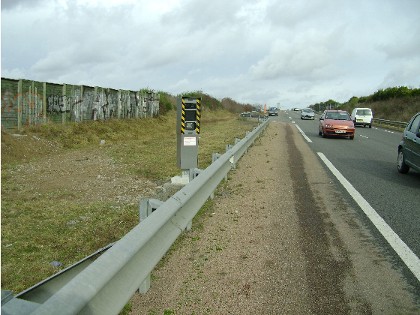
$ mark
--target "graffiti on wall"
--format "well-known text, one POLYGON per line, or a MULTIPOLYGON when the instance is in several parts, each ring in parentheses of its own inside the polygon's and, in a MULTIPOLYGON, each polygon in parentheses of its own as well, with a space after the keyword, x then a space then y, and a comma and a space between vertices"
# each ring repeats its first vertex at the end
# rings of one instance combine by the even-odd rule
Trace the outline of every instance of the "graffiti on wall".
POLYGON ((22 125, 28 125, 51 121, 64 123, 68 121, 78 122, 88 120, 105 120, 113 118, 117 119, 154 117, 159 114, 159 95, 153 92, 118 90, 80 86, 66 86, 58 87, 54 83, 53 88, 49 88, 48 83, 45 92, 40 88, 33 87, 33 80, 32 86, 27 89, 25 93, 16 94, 18 81, 5 79, 6 84, 2 88, 1 101, 2 125, 7 128, 17 125, 17 120, 22 125), (64 87, 64 93, 60 92, 64 87))
POLYGON ((62 113, 66 111, 65 101, 63 96, 55 95, 49 95, 47 99, 47 112, 50 113, 62 113))
POLYGON ((17 98, 18 96, 9 91, 5 91, 4 94, 2 91, 1 98, 1 113, 2 115, 6 113, 12 113, 17 112, 17 106, 13 105, 16 103, 17 105, 17 98))
POLYGON ((2 91, 1 98, 1 108, 2 126, 6 125, 2 122, 8 121, 11 121, 11 123, 16 124, 18 120, 18 116, 20 117, 20 121, 22 125, 28 125, 37 124, 43 122, 44 120, 42 97, 43 96, 36 92, 36 89, 32 90, 31 89, 27 92, 23 93, 13 93, 10 91, 2 91), (18 105, 19 99, 21 104, 20 109, 18 105))

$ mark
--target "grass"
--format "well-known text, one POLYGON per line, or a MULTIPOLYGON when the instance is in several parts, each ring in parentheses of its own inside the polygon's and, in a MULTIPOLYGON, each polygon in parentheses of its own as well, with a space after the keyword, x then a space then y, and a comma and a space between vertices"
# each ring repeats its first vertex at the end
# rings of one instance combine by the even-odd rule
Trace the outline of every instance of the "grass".
MULTIPOLYGON (((123 166, 129 176, 142 177, 158 183, 167 182, 172 176, 181 174, 176 163, 176 113, 171 111, 161 117, 136 120, 113 120, 102 122, 88 122, 79 124, 57 125, 49 124, 26 130, 27 145, 23 146, 7 135, 2 135, 2 260, 2 288, 12 290, 16 293, 24 290, 102 247, 120 238, 138 223, 138 205, 126 204, 117 205, 109 201, 96 200, 85 202, 78 201, 78 193, 70 190, 52 191, 40 194, 24 188, 15 177, 21 165, 46 158, 51 159, 59 153, 75 150, 101 150, 117 164, 123 166), (42 148, 35 138, 47 139, 47 144, 42 148), (59 268, 50 264, 54 261, 58 261, 62 264, 59 268), (106 140, 103 148, 97 145, 102 140, 106 140)), ((223 110, 213 111, 203 110, 202 116, 199 155, 199 168, 204 169, 211 163, 211 154, 215 152, 224 153, 226 144, 233 144, 235 138, 243 138, 246 132, 256 125, 255 121, 239 120, 236 115, 223 110)))

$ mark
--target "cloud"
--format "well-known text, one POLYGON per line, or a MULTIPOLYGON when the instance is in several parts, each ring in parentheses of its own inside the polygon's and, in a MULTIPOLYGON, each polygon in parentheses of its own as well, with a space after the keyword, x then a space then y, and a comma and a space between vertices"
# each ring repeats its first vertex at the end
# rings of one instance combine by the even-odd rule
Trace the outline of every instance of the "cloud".
POLYGON ((367 1, 298 0, 294 1, 272 0, 251 1, 235 0, 230 1, 218 0, 210 2, 202 0, 89 0, 22 0, 2 1, 2 75, 41 81, 94 85, 120 89, 139 89, 146 87, 176 94, 186 91, 201 90, 218 98, 228 97, 244 103, 286 103, 293 107, 329 99, 345 101, 352 96, 359 96, 377 90, 381 84, 405 84, 418 87, 420 80, 417 75, 420 62, 417 51, 419 51, 420 5, 415 0, 402 0, 398 3, 377 0, 367 1))
POLYGON ((110 62, 117 58, 111 50, 105 51, 98 54, 98 50, 91 49, 78 43, 71 45, 65 46, 59 50, 55 50, 49 53, 44 57, 39 60, 31 67, 31 71, 42 75, 43 73, 58 74, 71 70, 72 68, 87 67, 94 65, 98 65, 110 62))
POLYGON ((288 77, 292 77, 301 80, 309 80, 314 74, 318 74, 330 64, 331 57, 328 45, 325 44, 325 35, 317 32, 308 32, 296 39, 290 41, 279 40, 274 42, 269 53, 250 68, 250 73, 255 79, 272 80, 288 77))
POLYGON ((406 36, 402 38, 399 38, 394 41, 378 45, 378 48, 382 50, 386 54, 387 58, 392 59, 416 59, 420 58, 419 54, 420 48, 420 41, 418 40, 420 37, 420 25, 418 25, 416 29, 404 30, 406 36))
POLYGON ((24 78, 28 77, 25 70, 20 68, 15 68, 11 69, 2 69, 1 71, 1 75, 2 77, 11 78, 24 78))
POLYGON ((10 10, 15 8, 19 8, 26 7, 32 8, 37 6, 45 0, 2 0, 1 3, 1 10, 10 10))
POLYGON ((393 86, 402 86, 415 87, 420 88, 420 62, 414 63, 409 60, 403 61, 399 63, 387 73, 383 81, 380 85, 381 88, 385 88, 393 86), (417 82, 417 85, 413 86, 413 82, 417 82))

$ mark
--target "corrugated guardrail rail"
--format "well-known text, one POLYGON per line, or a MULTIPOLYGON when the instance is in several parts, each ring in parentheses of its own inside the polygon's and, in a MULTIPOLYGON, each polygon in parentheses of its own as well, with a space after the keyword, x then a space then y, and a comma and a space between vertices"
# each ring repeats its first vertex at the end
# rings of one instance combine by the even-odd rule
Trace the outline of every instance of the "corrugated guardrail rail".
POLYGON ((2 290, 2 314, 16 315, 21 314, 69 314, 118 314, 140 286, 148 279, 149 275, 177 238, 183 232, 206 201, 214 192, 218 185, 226 176, 267 125, 268 121, 264 121, 229 149, 188 184, 159 206, 146 220, 142 221, 121 239, 104 250, 100 250, 74 266, 68 268, 68 272, 59 280, 54 276, 14 297, 8 292, 2 290))
POLYGON ((406 127, 407 123, 407 122, 398 121, 394 121, 383 119, 373 118, 373 122, 374 122, 379 125, 384 124, 382 125, 387 125, 396 127, 404 129, 406 127))

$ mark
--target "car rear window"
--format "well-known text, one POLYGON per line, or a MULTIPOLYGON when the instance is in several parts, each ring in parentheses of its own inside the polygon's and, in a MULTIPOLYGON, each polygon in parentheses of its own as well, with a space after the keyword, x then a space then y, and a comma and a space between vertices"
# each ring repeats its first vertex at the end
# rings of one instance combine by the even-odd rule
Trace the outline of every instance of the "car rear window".
POLYGON ((331 113, 326 113, 325 118, 329 119, 338 120, 350 120, 349 115, 346 113, 335 112, 331 113))
POLYGON ((371 110, 369 109, 360 109, 356 111, 356 115, 366 116, 370 116, 371 114, 371 110))

